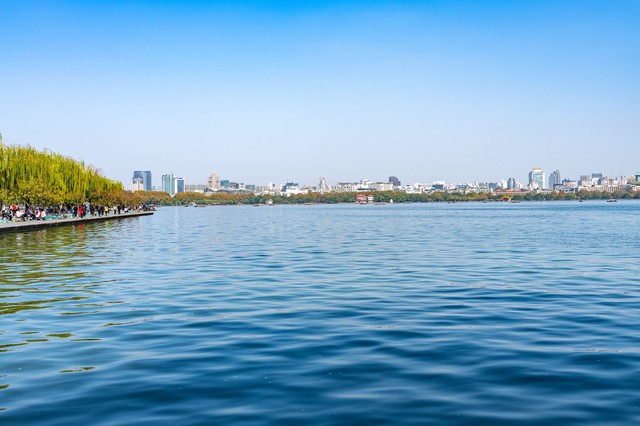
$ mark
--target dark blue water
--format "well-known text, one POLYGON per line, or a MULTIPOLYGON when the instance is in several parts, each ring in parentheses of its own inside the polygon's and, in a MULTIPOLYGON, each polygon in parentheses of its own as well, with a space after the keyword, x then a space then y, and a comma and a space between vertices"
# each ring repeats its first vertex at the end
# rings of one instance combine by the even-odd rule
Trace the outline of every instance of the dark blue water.
POLYGON ((0 424, 105 425, 138 424, 336 424, 492 424, 632 425, 640 423, 640 202, 588 202, 456 204, 161 208, 155 216, 0 236, 0 424))

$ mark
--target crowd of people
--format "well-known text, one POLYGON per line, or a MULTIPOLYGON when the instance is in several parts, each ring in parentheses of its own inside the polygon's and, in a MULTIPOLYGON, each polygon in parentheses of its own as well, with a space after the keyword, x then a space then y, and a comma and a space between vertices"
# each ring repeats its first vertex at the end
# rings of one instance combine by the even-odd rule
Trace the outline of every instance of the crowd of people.
POLYGON ((15 204, 3 206, 0 217, 1 222, 12 222, 38 220, 65 219, 74 218, 99 217, 107 215, 116 215, 125 214, 133 211, 138 212, 155 210, 154 206, 146 204, 135 206, 131 206, 119 205, 111 207, 103 205, 95 205, 88 203, 77 205, 67 205, 43 207, 26 205, 19 205, 15 204))

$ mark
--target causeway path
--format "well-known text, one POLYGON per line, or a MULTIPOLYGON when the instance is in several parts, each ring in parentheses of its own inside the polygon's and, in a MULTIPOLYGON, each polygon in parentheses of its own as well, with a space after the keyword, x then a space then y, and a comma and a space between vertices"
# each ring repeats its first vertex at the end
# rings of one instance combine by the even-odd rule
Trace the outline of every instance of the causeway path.
POLYGON ((94 216, 82 218, 51 219, 43 220, 36 220, 20 222, 16 222, 0 223, 0 234, 8 232, 19 232, 66 225, 81 224, 98 221, 124 219, 143 216, 153 215, 153 212, 128 212, 130 213, 116 214, 112 214, 100 216, 94 216))

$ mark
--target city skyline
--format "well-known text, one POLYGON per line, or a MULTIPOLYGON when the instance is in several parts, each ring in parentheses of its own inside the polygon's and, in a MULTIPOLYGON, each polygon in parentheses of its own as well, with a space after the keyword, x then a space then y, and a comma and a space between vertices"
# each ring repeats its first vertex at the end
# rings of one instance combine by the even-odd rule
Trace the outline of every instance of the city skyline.
POLYGON ((221 176, 252 182, 266 182, 276 179, 314 183, 322 175, 333 181, 385 178, 395 172, 404 182, 445 181, 485 181, 513 177, 524 183, 532 166, 573 176, 597 170, 614 176, 635 174, 640 150, 637 136, 640 132, 640 40, 636 37, 640 3, 628 1, 438 2, 405 1, 291 2, 232 1, 221 4, 165 1, 62 3, 0 0, 0 11, 4 17, 1 44, 4 66, 0 68, 0 129, 7 144, 29 144, 39 149, 47 148, 97 166, 109 177, 129 184, 132 170, 152 170, 156 178, 173 170, 188 182, 201 182, 213 165, 221 176))
MULTIPOLYGON (((593 172, 577 176, 565 176, 557 169, 549 173, 548 178, 546 172, 537 166, 529 170, 527 181, 521 181, 513 177, 502 177, 494 180, 452 181, 439 180, 401 183, 397 176, 390 175, 387 179, 374 179, 362 178, 350 181, 331 181, 325 177, 319 177, 315 184, 306 182, 300 183, 292 180, 261 182, 252 182, 241 180, 222 179, 214 170, 207 178, 206 183, 198 182, 188 182, 172 173, 162 175, 161 186, 153 186, 153 190, 167 192, 173 195, 180 192, 202 191, 248 190, 253 192, 268 189, 292 187, 296 190, 314 188, 321 192, 340 191, 340 186, 367 185, 372 184, 371 190, 390 190, 412 188, 459 188, 466 187, 470 188, 491 187, 512 190, 553 190, 557 188, 565 189, 603 185, 608 186, 614 186, 623 185, 630 181, 634 183, 640 181, 640 171, 626 175, 610 175, 599 172, 593 172), (179 190, 177 180, 181 181, 179 190)), ((139 178, 140 171, 135 171, 132 179, 133 185, 125 185, 125 189, 136 191, 141 190, 139 178)))

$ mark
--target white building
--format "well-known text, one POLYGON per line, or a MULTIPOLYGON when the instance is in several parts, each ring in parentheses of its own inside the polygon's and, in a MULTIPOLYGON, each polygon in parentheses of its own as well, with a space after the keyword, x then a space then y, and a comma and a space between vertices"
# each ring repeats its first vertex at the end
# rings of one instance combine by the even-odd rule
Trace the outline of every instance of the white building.
POLYGON ((331 188, 327 183, 326 179, 323 177, 322 176, 319 180, 318 188, 318 192, 323 193, 330 192, 331 190, 331 188))
POLYGON ((220 189, 220 178, 218 174, 214 171, 212 171, 212 172, 208 179, 207 184, 208 188, 214 191, 219 191, 220 189))
POLYGON ((135 178, 133 179, 132 190, 134 192, 139 191, 143 191, 145 190, 143 178, 135 178))

